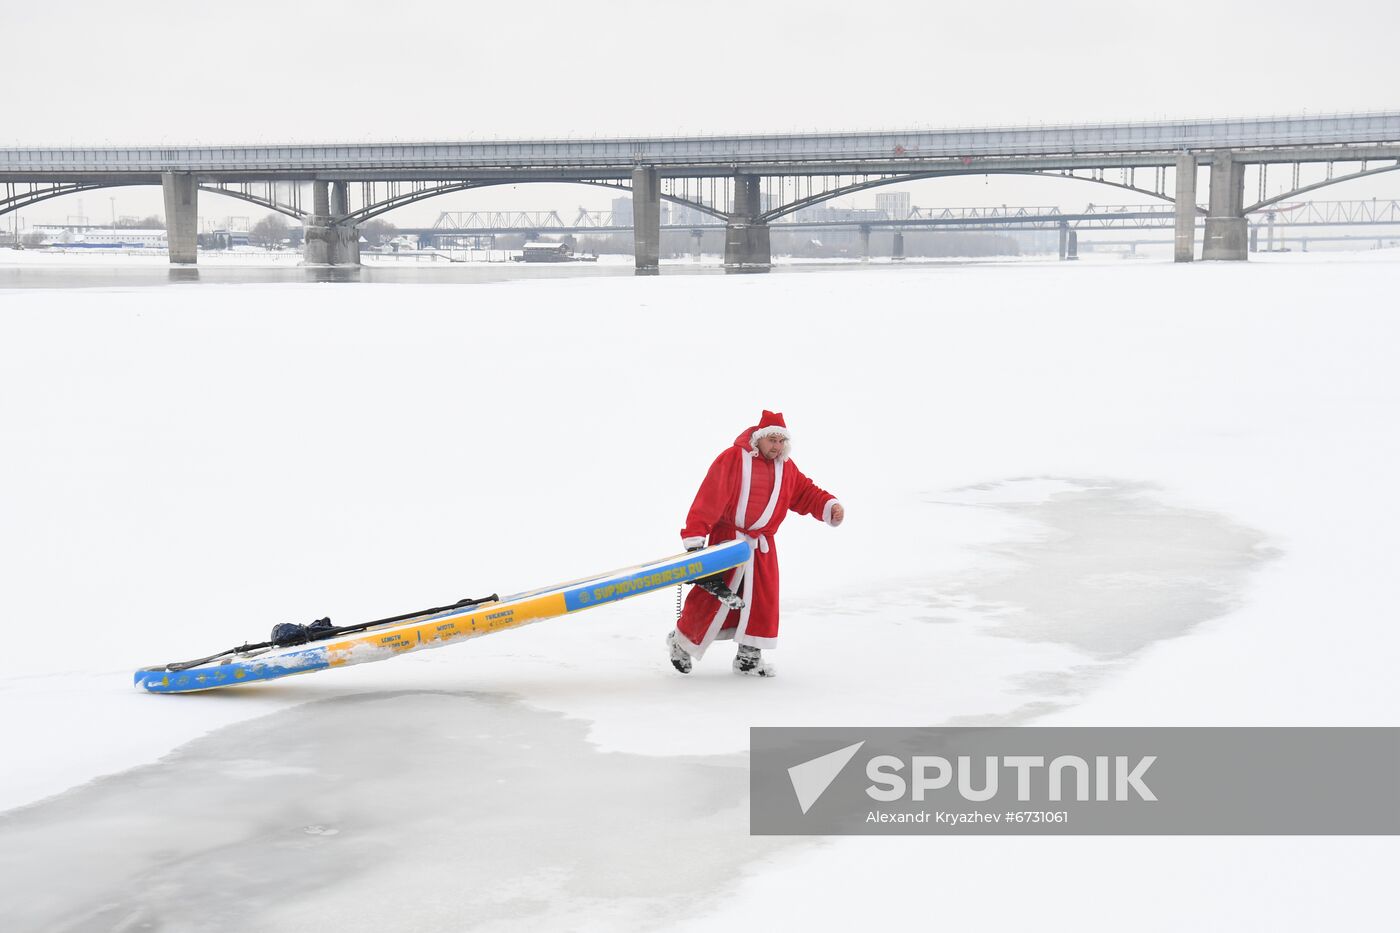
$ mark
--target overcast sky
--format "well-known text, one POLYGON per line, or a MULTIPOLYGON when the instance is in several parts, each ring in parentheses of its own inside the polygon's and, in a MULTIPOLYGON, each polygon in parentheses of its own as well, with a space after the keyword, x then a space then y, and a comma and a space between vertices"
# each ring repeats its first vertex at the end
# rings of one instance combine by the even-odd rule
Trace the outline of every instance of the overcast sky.
MULTIPOLYGON (((1400 2, 1389 0, 1331 3, 1218 1, 1213 4, 1083 0, 968 2, 725 0, 689 3, 592 0, 504 3, 260 0, 218 5, 181 2, 4 3, 0 7, 0 146, 372 140, 706 133, 1093 121, 1400 109, 1400 85, 1394 69, 1400 2)), ((1012 185, 984 202, 1024 201, 1025 189, 1012 185)), ((607 196, 575 189, 561 209, 607 196)), ((510 188, 459 206, 499 206, 510 188)))

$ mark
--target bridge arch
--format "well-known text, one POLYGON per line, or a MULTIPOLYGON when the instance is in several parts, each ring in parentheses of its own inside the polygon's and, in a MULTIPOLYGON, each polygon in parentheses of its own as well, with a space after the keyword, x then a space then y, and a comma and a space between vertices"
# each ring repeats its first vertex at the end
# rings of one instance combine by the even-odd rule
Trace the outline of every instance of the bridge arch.
POLYGON ((1400 159, 1395 164, 1364 170, 1341 176, 1337 176, 1311 185, 1302 186, 1274 197, 1268 198, 1249 206, 1243 210, 1246 215, 1264 210, 1273 205, 1295 197, 1301 194, 1337 184, 1362 178, 1393 171, 1400 170, 1400 159))
POLYGON ((124 187, 136 187, 148 184, 143 182, 129 182, 125 183, 58 183, 47 189, 30 190, 0 199, 0 216, 38 203, 67 195, 105 188, 124 187))
MULTIPOLYGON (((767 222, 816 204, 855 192, 889 185, 935 178, 996 174, 1069 179, 1100 184, 1131 191, 1174 204, 1175 199, 1162 193, 1128 184, 1116 182, 1105 179, 1062 174, 1056 171, 992 170, 944 170, 872 179, 834 188, 772 209, 759 216, 762 221, 767 222)), ((1197 214, 1206 214, 1205 210, 1196 205, 1197 214)))
MULTIPOLYGON (((363 205, 336 222, 343 224, 357 225, 413 203, 452 193, 505 185, 534 184, 580 184, 628 191, 632 189, 630 181, 622 179, 510 179, 506 180, 472 180, 443 182, 390 195, 386 198, 363 205)), ((201 190, 237 198, 287 215, 303 222, 311 214, 297 205, 278 200, 270 194, 259 194, 249 190, 233 189, 210 184, 201 184, 201 190)), ((682 205, 723 220, 728 216, 726 212, 710 205, 678 195, 663 192, 659 195, 663 200, 682 205)))
POLYGON ((239 190, 221 187, 215 184, 201 184, 197 186, 200 191, 221 195, 251 203, 288 216, 300 222, 304 222, 309 213, 294 204, 277 201, 274 197, 260 197, 248 191, 239 190))
MULTIPOLYGON (((0 215, 25 208, 51 199, 84 192, 125 187, 161 187, 159 182, 134 181, 128 182, 59 183, 44 189, 31 190, 0 199, 0 215)), ((287 215, 302 221, 306 213, 292 205, 261 197, 248 192, 220 187, 209 184, 199 184, 199 190, 250 202, 287 215)))
MULTIPOLYGON (((571 179, 475 180, 446 182, 397 194, 361 207, 338 222, 357 225, 410 204, 447 194, 508 184, 546 183, 557 184, 580 184, 630 191, 632 187, 629 180, 615 179, 575 180, 571 179)), ((276 183, 268 183, 260 193, 251 184, 232 188, 212 181, 197 185, 200 191, 244 201, 287 216, 303 224, 312 213, 300 206, 299 199, 283 200, 278 196, 276 183)), ((160 182, 134 181, 128 182, 76 183, 56 183, 47 188, 31 189, 0 199, 0 215, 56 198, 83 192, 122 187, 160 187, 160 182)), ((660 198, 721 219, 728 218, 725 211, 699 201, 662 192, 660 198)))
MULTIPOLYGON (((995 174, 1070 179, 1119 188, 1171 203, 1175 200, 1162 193, 1130 184, 1054 171, 998 170, 958 170, 954 169, 880 177, 838 186, 778 206, 762 213, 759 219, 766 223, 808 207, 852 193, 890 185, 936 178, 995 174)), ((629 179, 544 179, 475 180, 443 182, 391 195, 387 198, 364 205, 337 221, 342 224, 358 225, 404 206, 448 194, 508 184, 579 184, 625 191, 633 190, 629 179)), ((300 206, 299 197, 289 201, 278 198, 276 183, 268 183, 260 194, 249 185, 230 187, 214 182, 198 184, 199 190, 248 202, 304 223, 312 213, 300 206)), ((54 198, 87 191, 118 187, 159 186, 159 182, 58 183, 47 189, 31 190, 0 201, 0 215, 54 198)), ((1294 190, 1251 206, 1245 212, 1253 212, 1308 191, 1353 179, 1400 169, 1398 163, 1338 177, 1294 190)), ((730 214, 720 207, 687 197, 662 191, 659 198, 726 221, 730 214)), ((1197 213, 1205 213, 1198 205, 1197 213)))
MULTIPOLYGON (((722 220, 727 220, 729 215, 726 211, 711 205, 679 195, 671 194, 661 191, 659 195, 659 199, 691 208, 699 212, 710 215, 722 220)), ((620 180, 585 180, 577 183, 628 191, 633 190, 630 181, 620 180)))

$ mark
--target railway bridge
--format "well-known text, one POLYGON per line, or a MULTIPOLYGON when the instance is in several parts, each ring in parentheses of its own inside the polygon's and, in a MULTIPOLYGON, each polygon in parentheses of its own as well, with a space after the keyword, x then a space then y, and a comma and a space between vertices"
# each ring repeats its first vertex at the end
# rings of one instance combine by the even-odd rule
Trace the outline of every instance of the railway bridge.
MULTIPOLYGON (((809 219, 793 213, 772 223, 771 231, 797 231, 858 230, 861 258, 870 259, 870 237, 873 230, 894 231, 894 257, 903 258, 903 233, 932 230, 989 232, 1058 230, 1060 259, 1077 259, 1077 242, 1080 231, 1173 229, 1176 211, 1171 203, 1088 205, 1080 211, 1068 211, 1056 206, 913 207, 902 216, 891 216, 880 209, 842 211, 847 217, 809 219)), ((421 248, 449 248, 465 240, 482 240, 516 233, 532 240, 546 234, 569 235, 632 233, 633 216, 581 208, 571 217, 555 211, 496 210, 442 212, 433 227, 398 227, 396 233, 416 237, 421 248)), ((1249 253, 1258 251, 1261 231, 1265 234, 1265 251, 1274 251, 1275 234, 1288 230, 1304 241, 1369 240, 1372 235, 1356 233, 1338 237, 1322 232, 1299 232, 1296 228, 1340 229, 1382 227, 1400 232, 1400 198, 1366 200, 1274 202, 1247 217, 1249 253)), ((662 223, 661 231, 687 233, 694 239, 693 253, 698 257, 703 233, 724 229, 724 222, 713 218, 707 221, 662 223)), ((1197 216, 1194 225, 1201 229, 1206 218, 1197 216)), ((1394 234, 1374 232, 1377 240, 1394 234)))

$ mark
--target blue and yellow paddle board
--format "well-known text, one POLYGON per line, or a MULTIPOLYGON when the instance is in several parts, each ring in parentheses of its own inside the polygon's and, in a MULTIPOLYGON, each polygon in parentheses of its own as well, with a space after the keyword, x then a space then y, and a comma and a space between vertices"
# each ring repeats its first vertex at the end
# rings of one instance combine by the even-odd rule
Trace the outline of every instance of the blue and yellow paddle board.
POLYGON ((462 609, 448 609, 310 644, 232 653, 192 667, 172 671, 172 665, 137 670, 134 685, 153 693, 187 693, 276 679, 292 675, 375 661, 575 613, 585 609, 719 573, 749 561, 751 545, 742 538, 665 559, 462 609))

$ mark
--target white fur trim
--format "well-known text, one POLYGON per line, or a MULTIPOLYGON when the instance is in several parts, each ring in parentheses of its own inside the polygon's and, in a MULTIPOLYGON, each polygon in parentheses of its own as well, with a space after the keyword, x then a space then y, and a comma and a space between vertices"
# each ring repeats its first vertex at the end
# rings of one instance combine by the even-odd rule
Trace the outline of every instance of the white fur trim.
POLYGON ((838 527, 840 523, 832 520, 832 514, 834 507, 841 503, 836 499, 832 499, 827 502, 824 508, 822 518, 823 522, 833 527, 838 527))
POLYGON ((767 436, 781 436, 785 441, 782 450, 776 459, 779 463, 789 458, 792 446, 792 440, 790 432, 786 429, 778 426, 772 426, 752 432, 749 447, 754 455, 758 455, 757 442, 759 438, 767 436))
POLYGON ((769 649, 776 648, 777 642, 777 636, 767 637, 753 636, 745 633, 735 639, 737 644, 762 649, 769 649))
MULTIPOLYGON (((717 609, 700 644, 695 646, 682 633, 681 638, 685 643, 687 652, 695 659, 700 659, 713 641, 718 637, 723 623, 731 610, 722 602, 716 599, 717 609)), ((752 557, 749 562, 730 572, 726 585, 735 593, 746 572, 752 568, 752 557)))
POLYGON ((753 558, 745 568, 748 572, 750 585, 746 589, 747 594, 744 598, 744 605, 739 611, 739 620, 735 632, 736 641, 745 637, 751 610, 751 604, 754 597, 754 588, 752 584, 753 564, 753 558))
MULTIPOLYGON (((688 651, 695 659, 701 658, 713 641, 734 638, 740 643, 760 648, 773 646, 774 639, 749 636, 746 632, 750 614, 750 602, 754 592, 755 556, 757 552, 768 552, 769 546, 765 535, 750 535, 745 532, 744 518, 746 514, 751 490, 753 456, 742 457, 741 472, 741 483, 734 523, 741 536, 753 546, 750 559, 733 574, 726 584, 731 590, 738 592, 739 584, 747 578, 749 585, 744 607, 739 610, 739 620, 737 628, 722 634, 722 626, 730 610, 721 602, 700 644, 693 645, 682 635, 688 651)), ((753 527, 763 527, 771 519, 781 492, 784 456, 778 457, 774 465, 774 481, 772 493, 763 513, 753 527)))
MULTIPOLYGON (((741 476, 741 488, 734 521, 736 529, 743 531, 750 527, 762 527, 772 518, 781 490, 783 463, 781 458, 774 463, 774 486, 765 510, 756 522, 747 527, 743 519, 747 513, 751 487, 753 457, 746 457, 742 459, 741 476)), ((750 542, 758 544, 758 549, 765 553, 770 549, 766 536, 760 534, 749 538, 750 542)))
POLYGON ((750 492, 752 467, 752 456, 741 457, 741 483, 734 520, 735 527, 742 530, 745 526, 744 519, 750 492))
MULTIPOLYGON (((747 579, 750 584, 746 587, 745 606, 739 611, 739 620, 736 628, 724 629, 723 624, 732 610, 720 602, 701 642, 698 646, 677 630, 679 642, 689 655, 697 660, 703 657, 708 648, 716 641, 734 639, 736 643, 762 649, 776 647, 776 637, 749 636, 747 629, 755 587, 752 585, 755 569, 755 559, 751 556, 750 560, 730 573, 726 586, 738 593, 741 582, 747 579)), ((755 544, 755 538, 743 535, 751 544, 755 544)))
MULTIPOLYGON (((745 605, 740 611, 740 615, 735 637, 742 644, 744 639, 747 635, 747 627, 750 616, 751 605, 756 589, 754 585, 755 573, 756 547, 751 552, 750 560, 745 564, 745 575, 749 583, 746 589, 748 594, 745 598, 745 605)), ((741 532, 742 536, 753 545, 757 542, 755 538, 741 532)), ((761 534, 757 540, 763 543, 763 549, 766 550, 766 540, 761 534)))
POLYGON ((706 538, 703 536, 699 536, 695 537, 691 537, 683 538, 682 544, 685 549, 689 550, 693 547, 700 546, 704 546, 706 542, 706 538))
MULTIPOLYGON (((753 523, 752 527, 762 528, 771 520, 778 500, 782 482, 783 470, 783 462, 780 458, 774 465, 774 476, 772 493, 764 511, 758 519, 753 523)), ((762 550, 767 551, 766 540, 764 540, 762 550)))
POLYGON ((695 647, 683 633, 677 628, 672 630, 672 638, 670 644, 680 648, 689 656, 691 652, 695 647))

